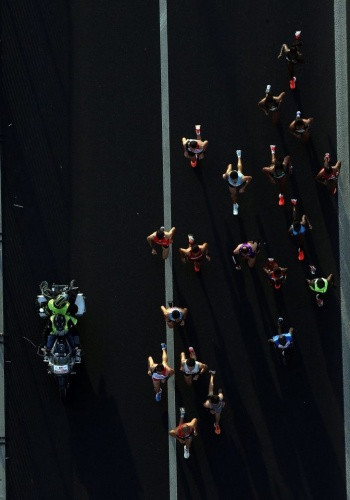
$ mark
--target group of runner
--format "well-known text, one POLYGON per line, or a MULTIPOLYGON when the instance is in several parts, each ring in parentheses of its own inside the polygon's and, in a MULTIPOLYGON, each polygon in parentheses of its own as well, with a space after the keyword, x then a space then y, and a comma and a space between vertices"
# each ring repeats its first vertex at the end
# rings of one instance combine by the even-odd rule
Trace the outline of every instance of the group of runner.
MULTIPOLYGON (((270 145, 271 160, 270 165, 262 168, 263 173, 271 183, 278 187, 278 206, 284 206, 287 188, 287 180, 293 169, 290 156, 276 155, 276 145, 270 145)), ((233 215, 237 216, 239 211, 238 199, 252 181, 252 176, 243 174, 242 151, 236 149, 237 165, 229 164, 221 177, 227 181, 233 207, 233 215)), ((305 235, 313 228, 305 213, 300 218, 297 213, 297 199, 291 198, 292 222, 288 230, 297 244, 299 262, 305 259, 305 235)), ((148 374, 152 377, 156 401, 160 401, 162 392, 161 384, 175 373, 173 368, 169 367, 166 346, 162 342, 162 363, 155 363, 152 357, 148 357, 148 374)), ((282 45, 278 58, 285 54, 287 66, 290 90, 294 90, 296 86, 295 66, 304 62, 301 52, 301 32, 297 31, 293 42, 290 47, 286 44, 282 45)), ((208 243, 196 244, 193 234, 188 234, 188 247, 179 249, 181 261, 193 263, 194 272, 199 272, 204 258, 210 262, 208 243)), ((185 423, 185 408, 180 408, 180 424, 168 433, 184 445, 184 457, 188 459, 192 439, 197 433, 197 417, 185 423)), ((254 266, 262 245, 261 241, 250 240, 237 245, 233 251, 232 256, 236 269, 240 271, 242 263, 246 263, 250 269, 254 266)), ((326 187, 332 196, 336 195, 341 165, 339 160, 332 166, 329 153, 325 153, 322 166, 315 179, 326 187)), ((185 157, 189 159, 192 168, 196 168, 199 161, 203 159, 209 142, 201 140, 201 125, 195 125, 196 139, 181 138, 185 157)), ((181 353, 180 367, 187 385, 191 386, 193 381, 208 370, 208 366, 198 361, 193 347, 188 347, 189 355, 181 353)), ((215 370, 209 370, 210 376, 208 398, 202 405, 215 415, 214 429, 216 434, 221 434, 219 422, 222 410, 225 404, 222 388, 214 395, 214 384, 215 370)), ((167 232, 163 226, 146 237, 153 254, 157 254, 156 248, 162 247, 162 258, 166 259, 176 231, 174 226, 167 232)), ((266 86, 265 97, 258 102, 258 107, 267 115, 271 115, 274 123, 278 123, 281 104, 286 94, 284 91, 274 97, 270 85, 266 86)), ((281 355, 284 365, 287 351, 293 346, 293 327, 282 333, 283 318, 278 318, 278 334, 268 340, 281 355)), ((287 268, 279 265, 274 258, 269 257, 263 268, 274 290, 279 290, 287 277, 287 268)), ((310 140, 312 117, 303 118, 298 110, 295 118, 289 125, 289 132, 296 138, 305 144, 310 140)), ((306 279, 306 283, 315 294, 318 307, 323 305, 322 297, 327 291, 330 285, 334 285, 334 278, 332 274, 326 277, 306 279)), ((188 312, 186 308, 160 306, 168 328, 183 326, 188 312)), ((311 262, 309 266, 312 276, 316 273, 316 266, 311 262)))

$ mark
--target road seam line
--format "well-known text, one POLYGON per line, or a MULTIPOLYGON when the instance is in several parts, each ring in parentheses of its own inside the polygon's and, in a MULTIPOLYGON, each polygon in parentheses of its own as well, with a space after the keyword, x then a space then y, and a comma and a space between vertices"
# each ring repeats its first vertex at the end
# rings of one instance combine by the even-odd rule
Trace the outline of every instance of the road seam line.
MULTIPOLYGON (((172 227, 171 214, 171 185, 170 160, 169 108, 168 58, 167 16, 167 0, 159 0, 160 40, 160 59, 161 81, 161 101, 162 135, 163 175, 164 219, 164 226, 168 231, 172 227)), ((169 496, 170 500, 177 500, 177 474, 176 451, 176 441, 170 436, 168 437, 169 451, 169 496)), ((167 308, 169 303, 173 304, 173 283, 172 260, 172 249, 170 245, 170 250, 168 258, 165 262, 165 304, 167 308)), ((175 375, 168 380, 168 419, 169 429, 176 428, 175 386, 175 375)), ((174 367, 174 340, 173 331, 166 327, 166 340, 169 366, 174 367)))

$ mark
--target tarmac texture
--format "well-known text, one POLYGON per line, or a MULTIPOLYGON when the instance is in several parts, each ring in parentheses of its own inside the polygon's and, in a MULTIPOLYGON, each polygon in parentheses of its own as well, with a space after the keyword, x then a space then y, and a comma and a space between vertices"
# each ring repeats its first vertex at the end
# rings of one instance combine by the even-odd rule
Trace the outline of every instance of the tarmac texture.
MULTIPOLYGON (((176 407, 185 406, 188 418, 199 418, 199 434, 192 444, 190 460, 185 461, 182 447, 178 445, 178 497, 182 499, 345 499, 345 481, 339 288, 331 289, 321 309, 305 284, 311 262, 317 267, 317 276, 338 275, 338 221, 336 201, 314 180, 326 151, 335 161, 334 42, 332 4, 322 0, 315 6, 310 2, 277 3, 190 2, 180 1, 168 4, 168 21, 172 221, 177 230, 173 245, 175 305, 190 308, 185 327, 174 329, 176 364, 176 407), (226 403, 221 421, 222 435, 214 435, 213 418, 202 406, 207 396, 209 377, 206 373, 192 389, 187 387, 179 371, 181 351, 193 345, 199 359, 217 371, 215 388, 222 387, 226 403), (278 207, 278 189, 269 183, 260 170, 270 162, 269 144, 276 144, 277 152, 291 155, 293 170, 284 207, 278 207), (227 183, 222 178, 228 163, 236 162, 235 150, 241 148, 244 172, 254 179, 239 200, 239 215, 234 217, 227 183), (283 42, 291 43, 296 29, 301 29, 306 64, 297 68, 297 90, 289 91, 285 60, 276 58, 283 42), (276 333, 278 315, 295 328, 295 346, 291 366, 282 367, 266 340, 276 333), (290 197, 298 198, 298 212, 307 214, 313 227, 307 238, 305 262, 297 261, 297 248, 287 233, 291 220, 290 197), (178 248, 186 246, 188 233, 194 233, 197 242, 208 242, 211 259, 198 274, 179 260, 178 248), (232 249, 247 238, 265 241, 254 268, 236 271, 231 260, 232 249), (207 154, 195 170, 183 156, 181 138, 193 136, 195 123, 202 124, 202 138, 210 140, 207 154), (276 93, 286 91, 278 126, 257 109, 268 83, 276 93), (302 146, 286 129, 298 110, 314 119, 310 144, 302 146), (261 268, 270 256, 289 269, 287 282, 278 293, 271 288, 261 268)), ((164 265, 159 256, 152 256, 145 237, 163 224, 159 24, 158 2, 150 1, 135 6, 127 2, 14 2, 3 4, 3 136, 4 285, 7 374, 7 483, 8 499, 168 499, 168 422, 166 389, 161 402, 156 404, 147 369, 147 355, 159 361, 166 330, 160 309, 164 299, 164 265), (35 314, 34 301, 40 281, 68 282, 75 277, 87 298, 87 315, 78 323, 85 358, 71 385, 67 403, 63 405, 33 346, 24 337, 39 345, 43 324, 35 314)))

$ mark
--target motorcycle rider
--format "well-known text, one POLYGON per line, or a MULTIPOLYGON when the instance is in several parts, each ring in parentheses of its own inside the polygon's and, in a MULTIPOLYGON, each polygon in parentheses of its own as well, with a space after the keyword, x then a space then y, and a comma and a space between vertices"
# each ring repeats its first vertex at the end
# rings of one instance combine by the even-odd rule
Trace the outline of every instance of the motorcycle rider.
POLYGON ((67 314, 53 314, 50 318, 46 325, 43 334, 45 340, 47 338, 46 345, 42 350, 45 356, 44 361, 48 361, 48 355, 51 351, 55 342, 57 336, 65 336, 70 346, 74 352, 76 364, 81 362, 81 352, 80 345, 75 343, 74 332, 76 325, 78 320, 74 317, 67 314))

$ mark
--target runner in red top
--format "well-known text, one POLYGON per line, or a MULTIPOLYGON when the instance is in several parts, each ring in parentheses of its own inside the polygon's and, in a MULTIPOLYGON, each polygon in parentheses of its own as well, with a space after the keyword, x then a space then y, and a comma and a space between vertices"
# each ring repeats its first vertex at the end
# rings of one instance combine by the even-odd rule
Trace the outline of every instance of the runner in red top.
POLYGON ((271 284, 276 290, 280 289, 283 283, 285 282, 288 269, 280 267, 274 258, 268 258, 267 262, 263 269, 268 276, 269 280, 271 284))
POLYGON ((198 421, 197 418, 193 418, 190 422, 185 423, 184 419, 185 415, 185 408, 180 408, 180 417, 179 424, 176 428, 169 431, 169 435, 173 437, 179 442, 184 445, 184 458, 187 459, 191 456, 189 450, 193 437, 197 435, 197 425, 198 421))
POLYGON ((335 165, 333 166, 330 165, 330 156, 327 152, 324 157, 324 165, 317 175, 315 179, 322 184, 326 186, 329 191, 331 195, 335 195, 337 191, 338 178, 340 173, 341 165, 341 161, 337 161, 335 165))
POLYGON ((189 240, 189 244, 188 248, 184 249, 185 248, 179 248, 180 256, 181 254, 181 259, 184 263, 189 262, 193 262, 194 268, 196 272, 200 271, 202 261, 204 256, 208 261, 212 260, 208 254, 208 243, 204 242, 203 244, 195 244, 194 240, 193 235, 188 235, 189 240))
POLYGON ((152 254, 157 256, 157 251, 154 245, 158 245, 162 247, 162 256, 163 260, 167 259, 169 252, 169 247, 172 243, 174 234, 175 234, 176 228, 172 227, 170 231, 165 231, 163 225, 160 229, 154 232, 147 237, 147 241, 152 249, 152 254))

